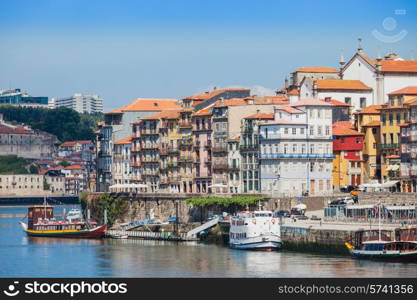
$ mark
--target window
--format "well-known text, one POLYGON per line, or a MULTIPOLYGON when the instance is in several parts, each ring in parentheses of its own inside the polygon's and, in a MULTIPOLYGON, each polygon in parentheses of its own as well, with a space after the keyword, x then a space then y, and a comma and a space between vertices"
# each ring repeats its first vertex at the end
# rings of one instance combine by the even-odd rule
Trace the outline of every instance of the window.
POLYGON ((290 130, 288 128, 284 128, 284 134, 288 134, 288 130, 290 130))
POLYGON ((361 143, 361 138, 356 138, 356 143, 359 144, 361 143))
POLYGON ((311 125, 310 128, 310 133, 308 134, 313 135, 314 135, 314 126, 311 125))
POLYGON ((287 154, 288 150, 288 144, 284 144, 284 154, 287 154))
POLYGON ((326 130, 325 134, 328 135, 330 135, 330 126, 327 125, 325 130, 326 130))
POLYGON ((314 152, 314 144, 311 144, 310 147, 310 153, 313 154, 314 152))
POLYGON ((293 153, 297 153, 297 144, 293 144, 292 151, 293 153))
POLYGON ((372 128, 372 132, 373 134, 377 134, 377 128, 372 128))
POLYGON ((321 109, 317 109, 317 118, 320 119, 321 117, 321 109))
POLYGON ((318 126, 317 129, 318 133, 317 134, 321 136, 322 134, 322 126, 318 126))
POLYGON ((314 164, 316 163, 312 162, 310 164, 310 172, 314 172, 314 169, 315 165, 314 164))
POLYGON ((302 144, 302 153, 301 151, 302 154, 306 153, 306 144, 302 144))
POLYGON ((344 143, 345 142, 345 138, 342 137, 341 139, 341 143, 344 143))
POLYGON ((351 97, 345 97, 345 99, 344 99, 346 104, 351 105, 351 97))
POLYGON ((366 107, 366 98, 365 97, 361 97, 360 100, 360 108, 362 109, 366 107))
POLYGON ((306 130, 304 128, 300 128, 300 134, 304 134, 304 130, 306 130))
POLYGON ((397 124, 400 124, 401 122, 401 114, 399 113, 396 114, 397 124))
POLYGON ((295 135, 296 133, 296 128, 292 128, 292 134, 295 135))

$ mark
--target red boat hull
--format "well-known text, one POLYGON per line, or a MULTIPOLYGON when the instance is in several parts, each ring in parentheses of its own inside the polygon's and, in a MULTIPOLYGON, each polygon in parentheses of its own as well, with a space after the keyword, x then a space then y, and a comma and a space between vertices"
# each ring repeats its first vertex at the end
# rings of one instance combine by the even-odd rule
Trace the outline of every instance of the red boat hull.
POLYGON ((27 236, 46 237, 71 238, 103 238, 107 227, 107 225, 103 225, 92 229, 80 230, 74 230, 68 231, 70 230, 50 231, 27 230, 26 229, 27 236))

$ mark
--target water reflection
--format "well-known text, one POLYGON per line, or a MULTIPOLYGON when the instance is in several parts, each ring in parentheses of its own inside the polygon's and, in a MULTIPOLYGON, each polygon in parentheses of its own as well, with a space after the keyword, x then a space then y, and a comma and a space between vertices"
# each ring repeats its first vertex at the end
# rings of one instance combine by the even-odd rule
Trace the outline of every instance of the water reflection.
MULTIPOLYGON (((0 254, 2 266, 0 270, 0 277, 189 277, 417 277, 417 264, 385 263, 355 260, 344 256, 317 255, 293 252, 256 252, 233 250, 226 247, 196 243, 178 243, 158 241, 104 239, 100 240, 76 239, 64 239, 37 237, 27 237, 20 227, 16 218, 1 218, 0 223, 0 254)), ((20 213, 27 208, 0 208, 0 213, 20 213)))

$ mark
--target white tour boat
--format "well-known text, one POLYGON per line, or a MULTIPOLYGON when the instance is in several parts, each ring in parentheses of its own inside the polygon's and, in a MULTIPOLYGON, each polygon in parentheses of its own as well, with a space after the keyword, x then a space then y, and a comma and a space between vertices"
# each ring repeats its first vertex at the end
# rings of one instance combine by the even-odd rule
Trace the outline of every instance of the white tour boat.
POLYGON ((229 243, 231 248, 253 250, 263 250, 268 251, 280 249, 281 247, 280 229, 279 218, 275 217, 274 216, 273 212, 269 211, 260 210, 251 212, 247 211, 238 213, 237 215, 232 218, 230 226, 229 243))

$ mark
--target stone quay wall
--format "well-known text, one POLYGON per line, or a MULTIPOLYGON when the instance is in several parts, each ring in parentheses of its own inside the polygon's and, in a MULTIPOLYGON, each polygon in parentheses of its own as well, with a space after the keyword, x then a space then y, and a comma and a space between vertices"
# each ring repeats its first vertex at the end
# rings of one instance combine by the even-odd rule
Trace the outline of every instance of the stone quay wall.
MULTIPOLYGON (((170 194, 153 194, 143 193, 141 194, 110 194, 114 197, 120 197, 128 203, 128 212, 117 221, 118 224, 139 220, 152 218, 164 221, 171 217, 176 217, 176 205, 178 205, 178 214, 181 223, 203 222, 211 215, 215 214, 219 215, 225 212, 232 214, 246 208, 238 206, 225 207, 214 205, 203 207, 194 207, 186 203, 187 198, 203 196, 200 194, 180 194, 176 195, 170 194)), ((298 203, 294 197, 283 197, 277 198, 264 195, 257 196, 263 196, 265 200, 261 204, 263 209, 275 211, 278 210, 289 210, 298 203)), ((329 197, 302 197, 302 203, 306 204, 308 210, 321 210, 328 201, 341 197, 336 195, 329 197)), ((96 201, 98 193, 89 194, 88 202, 96 201)), ((250 209, 258 209, 257 204, 250 207, 250 209)), ((215 195, 227 197, 233 196, 229 194, 225 195, 215 195)), ((97 215, 97 212, 92 211, 92 216, 97 215)))

